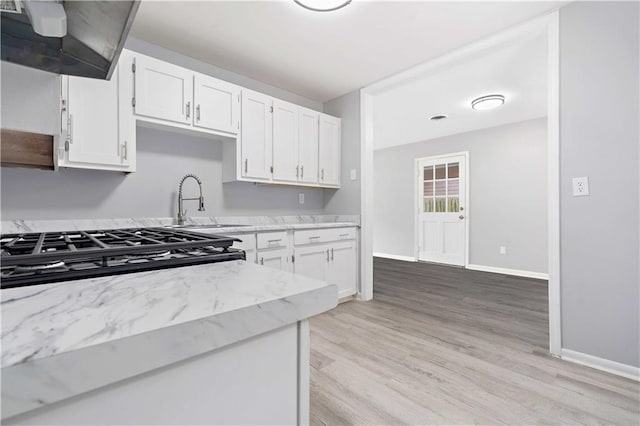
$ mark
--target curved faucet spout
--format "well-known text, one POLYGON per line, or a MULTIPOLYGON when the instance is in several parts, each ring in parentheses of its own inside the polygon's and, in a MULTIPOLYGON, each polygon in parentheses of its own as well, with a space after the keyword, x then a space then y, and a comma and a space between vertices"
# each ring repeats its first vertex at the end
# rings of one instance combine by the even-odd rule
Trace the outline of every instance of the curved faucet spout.
POLYGON ((198 200, 198 211, 205 211, 204 200, 202 193, 202 183, 199 177, 193 174, 186 174, 181 180, 179 184, 178 199, 178 225, 183 225, 185 221, 187 212, 185 208, 183 211, 183 201, 188 200, 198 200), (189 178, 193 178, 198 183, 199 189, 199 196, 192 198, 183 198, 183 183, 189 178))

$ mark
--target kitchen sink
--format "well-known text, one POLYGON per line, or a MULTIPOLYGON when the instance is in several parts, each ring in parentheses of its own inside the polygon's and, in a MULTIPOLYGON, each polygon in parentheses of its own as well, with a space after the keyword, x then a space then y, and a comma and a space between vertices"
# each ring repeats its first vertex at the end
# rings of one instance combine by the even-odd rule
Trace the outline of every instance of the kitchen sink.
POLYGON ((201 224, 203 225, 195 224, 187 224, 185 225, 171 225, 170 228, 189 229, 213 229, 233 227, 242 227, 251 226, 253 225, 241 224, 207 224, 209 225, 201 224))

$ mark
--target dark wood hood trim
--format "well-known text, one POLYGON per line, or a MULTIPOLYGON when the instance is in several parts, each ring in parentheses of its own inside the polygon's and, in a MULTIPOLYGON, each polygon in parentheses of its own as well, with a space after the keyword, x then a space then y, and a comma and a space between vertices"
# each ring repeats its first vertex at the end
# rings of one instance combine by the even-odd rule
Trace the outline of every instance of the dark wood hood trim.
POLYGON ((0 134, 0 161, 2 166, 9 166, 32 167, 54 170, 54 139, 52 135, 47 135, 7 129, 1 129, 0 134))

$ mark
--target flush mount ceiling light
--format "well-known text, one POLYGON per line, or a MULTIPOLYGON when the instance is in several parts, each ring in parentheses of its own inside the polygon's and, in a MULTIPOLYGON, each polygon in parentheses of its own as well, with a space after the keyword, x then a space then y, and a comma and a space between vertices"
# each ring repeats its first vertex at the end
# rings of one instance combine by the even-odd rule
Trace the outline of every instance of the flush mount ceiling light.
POLYGON ((429 120, 436 121, 442 120, 447 118, 449 117, 445 114, 438 114, 440 115, 435 115, 429 118, 431 119, 429 120))
POLYGON ((352 0, 294 0, 295 3, 304 8, 312 11, 321 12, 328 12, 337 10, 342 8, 350 4, 352 0))
POLYGON ((493 95, 488 95, 477 98, 472 101, 471 105, 474 110, 487 110, 496 108, 504 104, 505 100, 505 96, 498 94, 491 94, 493 95))

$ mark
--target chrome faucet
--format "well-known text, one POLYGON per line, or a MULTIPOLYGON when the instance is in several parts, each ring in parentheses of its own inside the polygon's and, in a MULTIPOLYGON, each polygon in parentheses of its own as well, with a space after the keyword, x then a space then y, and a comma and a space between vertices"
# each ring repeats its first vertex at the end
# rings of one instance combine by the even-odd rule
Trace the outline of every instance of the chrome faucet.
POLYGON ((196 175, 192 174, 186 174, 181 180, 179 185, 178 202, 178 225, 183 225, 186 217, 187 210, 185 208, 183 211, 183 201, 188 200, 198 200, 199 204, 198 211, 205 211, 204 202, 204 198, 202 194, 202 182, 196 175), (191 178, 195 179, 199 186, 199 197, 189 198, 183 198, 182 190, 184 182, 187 178, 191 178))

